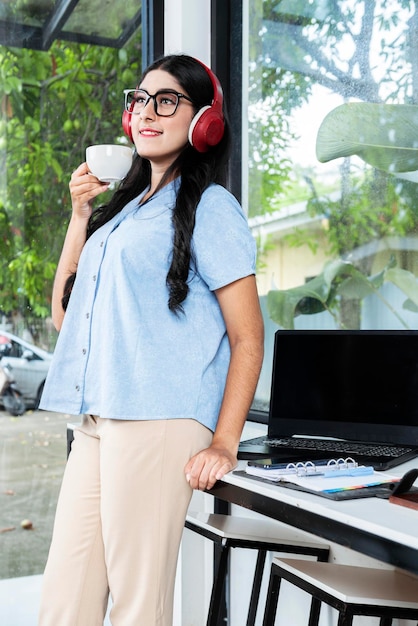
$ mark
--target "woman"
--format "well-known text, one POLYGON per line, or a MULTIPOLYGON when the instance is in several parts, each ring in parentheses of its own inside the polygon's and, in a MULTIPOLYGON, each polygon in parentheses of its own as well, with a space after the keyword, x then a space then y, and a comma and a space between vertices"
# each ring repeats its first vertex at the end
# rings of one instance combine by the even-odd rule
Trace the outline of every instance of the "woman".
POLYGON ((223 110, 221 85, 211 71, 197 60, 184 55, 171 55, 156 62, 147 69, 137 89, 126 92, 125 129, 132 138, 137 152, 132 168, 108 204, 92 212, 92 200, 108 188, 90 173, 85 162, 71 176, 70 188, 73 211, 54 282, 52 312, 54 323, 60 333, 41 404, 44 409, 83 415, 83 423, 76 431, 59 498, 52 542, 45 572, 39 626, 102 626, 110 590, 112 600, 111 621, 114 626, 171 626, 176 563, 185 517, 193 489, 206 490, 235 467, 238 444, 260 373, 263 350, 263 327, 256 290, 254 242, 239 204, 224 187, 231 131, 223 110))

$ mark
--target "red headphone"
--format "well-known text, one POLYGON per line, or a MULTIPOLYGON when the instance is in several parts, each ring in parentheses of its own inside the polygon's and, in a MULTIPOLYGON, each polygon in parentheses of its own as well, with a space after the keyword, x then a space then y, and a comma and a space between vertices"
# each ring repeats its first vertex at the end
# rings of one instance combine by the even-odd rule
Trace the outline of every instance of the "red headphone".
MULTIPOLYGON (((198 152, 206 152, 212 147, 218 144, 221 140, 223 136, 225 126, 223 112, 223 93, 221 85, 217 77, 207 66, 197 59, 196 59, 206 71, 210 78, 212 83, 214 95, 211 105, 203 106, 197 113, 192 120, 189 129, 188 137, 191 144, 198 152)), ((131 120, 132 114, 128 111, 124 110, 122 116, 122 124, 123 130, 130 140, 133 141, 131 126, 131 120)), ((133 107, 134 103, 130 106, 133 107)))

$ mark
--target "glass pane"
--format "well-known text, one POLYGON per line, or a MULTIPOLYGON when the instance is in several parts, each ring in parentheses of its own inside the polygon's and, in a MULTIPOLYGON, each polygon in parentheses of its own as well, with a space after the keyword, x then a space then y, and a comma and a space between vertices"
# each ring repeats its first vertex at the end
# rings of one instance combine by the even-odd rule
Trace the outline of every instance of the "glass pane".
POLYGON ((76 6, 71 16, 64 26, 64 30, 79 34, 96 35, 102 37, 114 39, 118 37, 125 28, 134 17, 138 11, 138 0, 125 0, 121 2, 114 1, 106 3, 106 11, 103 10, 103 4, 102 0, 80 0, 76 6))
POLYGON ((0 20, 5 20, 10 21, 11 27, 14 22, 27 25, 42 27, 45 21, 50 15, 52 13, 56 3, 55 0, 35 0, 31 1, 21 0, 2 0, 0 3, 0 20))
MULTIPOLYGON (((0 624, 36 624, 39 581, 45 564, 51 536, 57 496, 66 460, 67 446, 66 440, 67 424, 72 417, 37 410, 37 404, 57 336, 50 318, 50 303, 53 278, 71 213, 68 185, 72 171, 84 160, 87 146, 100 143, 129 144, 122 130, 123 89, 135 85, 141 72, 141 32, 137 31, 130 42, 121 50, 83 44, 55 41, 47 52, 17 47, 0 47, 0 366, 8 365, 27 409, 19 415, 0 398, 1 437, 0 442, 0 539, 0 624)), ((40 13, 28 11, 30 3, 2 3, 9 16, 15 10, 41 22, 40 13)), ((140 1, 125 4, 115 23, 119 30, 123 20, 140 9, 140 1)), ((40 12, 50 10, 49 4, 33 3, 40 12)))
POLYGON ((8 0, 0 0, 0 40, 3 45, 8 45, 12 47, 25 47, 46 50, 56 38, 87 43, 91 42, 106 46, 121 47, 137 28, 141 17, 141 6, 139 0, 122 0, 108 1, 104 3, 97 0, 78 0, 78 2, 56 2, 52 0, 44 0, 37 2, 30 0, 20 0, 16 2, 8 0))
POLYGON ((314 0, 309 3, 296 0, 261 0, 249 3, 248 58, 246 62, 248 89, 248 161, 248 170, 244 172, 250 222, 259 243, 259 264, 258 281, 267 330, 266 364, 259 385, 256 406, 268 407, 272 338, 275 328, 351 328, 402 329, 418 327, 417 232, 418 167, 416 137, 418 132, 416 29, 415 3, 401 0, 375 2, 344 0, 314 0))

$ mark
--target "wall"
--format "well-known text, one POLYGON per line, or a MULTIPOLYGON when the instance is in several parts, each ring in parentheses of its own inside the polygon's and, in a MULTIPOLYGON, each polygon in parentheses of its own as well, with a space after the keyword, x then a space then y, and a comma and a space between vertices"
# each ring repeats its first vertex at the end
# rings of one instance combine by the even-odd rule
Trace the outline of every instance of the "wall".
POLYGON ((210 0, 166 0, 164 17, 165 23, 165 53, 176 53, 183 52, 197 57, 206 64, 210 65, 210 0))

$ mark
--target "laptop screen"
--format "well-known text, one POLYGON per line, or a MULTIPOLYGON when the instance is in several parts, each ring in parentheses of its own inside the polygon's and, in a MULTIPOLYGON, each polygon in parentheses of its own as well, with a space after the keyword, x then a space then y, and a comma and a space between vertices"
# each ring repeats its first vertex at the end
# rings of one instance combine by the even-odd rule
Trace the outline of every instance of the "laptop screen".
POLYGON ((272 437, 303 435, 333 437, 366 442, 380 442, 413 445, 418 445, 418 331, 299 331, 277 330, 275 340, 268 435, 272 437))

